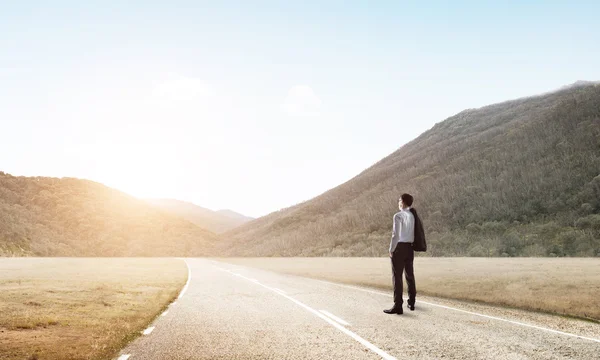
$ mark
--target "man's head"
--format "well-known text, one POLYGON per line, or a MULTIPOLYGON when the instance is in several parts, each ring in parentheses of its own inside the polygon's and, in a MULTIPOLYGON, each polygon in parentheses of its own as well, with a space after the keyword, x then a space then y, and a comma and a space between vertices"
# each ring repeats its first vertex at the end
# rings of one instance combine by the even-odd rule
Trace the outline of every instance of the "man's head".
POLYGON ((413 200, 413 196, 409 195, 411 194, 403 193, 405 194, 402 194, 399 200, 399 207, 400 209, 405 208, 412 206, 413 200))

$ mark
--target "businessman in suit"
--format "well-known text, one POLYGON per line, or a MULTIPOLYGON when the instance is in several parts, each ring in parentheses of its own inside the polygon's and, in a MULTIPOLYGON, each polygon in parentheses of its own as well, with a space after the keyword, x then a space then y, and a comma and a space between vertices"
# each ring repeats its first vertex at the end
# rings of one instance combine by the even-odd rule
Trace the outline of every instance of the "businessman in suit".
POLYGON ((394 294, 394 306, 383 311, 388 314, 402 314, 403 294, 403 285, 402 274, 405 273, 408 289, 408 306, 411 311, 415 308, 416 289, 413 265, 414 257, 414 252, 413 247, 415 228, 415 218, 413 214, 410 210, 413 202, 413 197, 409 194, 401 194, 399 201, 399 207, 400 211, 394 215, 392 235, 389 251, 389 255, 391 259, 392 266, 394 294))

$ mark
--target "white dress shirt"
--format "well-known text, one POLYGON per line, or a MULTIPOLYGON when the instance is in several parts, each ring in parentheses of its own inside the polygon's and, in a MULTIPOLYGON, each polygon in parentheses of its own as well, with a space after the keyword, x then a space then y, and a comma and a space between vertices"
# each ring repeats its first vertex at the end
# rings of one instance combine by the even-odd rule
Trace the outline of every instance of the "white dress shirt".
POLYGON ((404 208, 394 215, 393 220, 393 226, 391 242, 389 251, 393 253, 398 243, 414 243, 414 226, 415 222, 414 215, 410 211, 410 207, 406 207, 408 208, 404 208))

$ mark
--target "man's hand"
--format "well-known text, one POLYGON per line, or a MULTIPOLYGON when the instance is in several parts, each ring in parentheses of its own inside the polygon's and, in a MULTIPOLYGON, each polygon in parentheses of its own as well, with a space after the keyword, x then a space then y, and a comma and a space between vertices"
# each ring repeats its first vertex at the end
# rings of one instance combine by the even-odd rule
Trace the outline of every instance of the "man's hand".
POLYGON ((389 254, 390 258, 394 257, 393 256, 393 252, 390 251, 389 254))

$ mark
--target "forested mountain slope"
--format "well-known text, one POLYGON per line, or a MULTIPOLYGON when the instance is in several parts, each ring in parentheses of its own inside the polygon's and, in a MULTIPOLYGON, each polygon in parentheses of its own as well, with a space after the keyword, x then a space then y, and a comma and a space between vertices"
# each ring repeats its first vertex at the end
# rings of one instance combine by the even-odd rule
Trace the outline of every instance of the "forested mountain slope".
POLYGON ((349 181, 311 200, 271 214, 234 229, 223 236, 223 251, 233 255, 285 256, 377 256, 386 254, 390 236, 392 215, 397 211, 397 199, 404 191, 415 195, 414 207, 418 209, 426 227, 430 251, 426 254, 436 256, 600 256, 600 87, 597 83, 579 82, 555 92, 464 111, 443 121, 349 181))
POLYGON ((16 177, 0 172, 0 256, 22 256, 26 255, 49 256, 199 256, 212 254, 217 238, 215 234, 178 217, 166 213, 142 201, 123 193, 92 181, 69 178, 27 177, 16 177))

